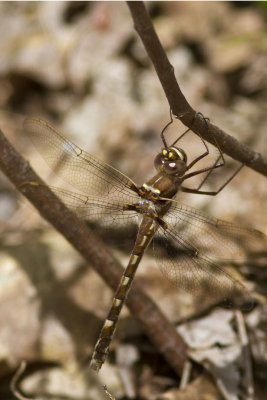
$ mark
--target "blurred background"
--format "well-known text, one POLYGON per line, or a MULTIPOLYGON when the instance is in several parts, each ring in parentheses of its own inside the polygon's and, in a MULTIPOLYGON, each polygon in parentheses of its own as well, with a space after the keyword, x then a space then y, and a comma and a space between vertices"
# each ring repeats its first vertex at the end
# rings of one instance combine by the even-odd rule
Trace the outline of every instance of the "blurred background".
MULTIPOLYGON (((24 116, 33 116, 46 120, 58 128, 77 145, 117 168, 140 184, 153 174, 153 158, 162 145, 159 134, 169 120, 169 107, 158 79, 139 38, 135 32, 127 5, 122 2, 0 2, 0 127, 14 145, 49 184, 54 184, 54 178, 22 130, 24 116)), ((112 296, 111 291, 60 235, 53 230, 14 189, 0 172, 0 284, 0 397, 10 399, 10 380, 21 360, 26 359, 29 364, 27 378, 23 379, 22 389, 30 393, 58 393, 58 398, 106 398, 101 385, 106 384, 115 392, 118 399, 131 397, 122 377, 118 376, 111 365, 105 365, 98 378, 88 371, 87 363, 112 296)), ((267 83, 267 63, 266 2, 148 2, 147 6, 159 37, 174 69, 180 87, 190 105, 227 132, 266 157, 267 83)), ((266 232, 266 184, 263 176, 244 167, 234 181, 215 198, 185 194, 180 197, 182 202, 208 212, 214 216, 254 227, 266 232)), ((184 299, 166 285, 156 271, 149 280, 142 274, 152 265, 149 256, 140 273, 140 281, 173 321, 179 322, 196 314, 198 310, 192 299, 184 299)), ((142 373, 130 379, 134 398, 149 398, 152 389, 158 392, 166 388, 174 378, 171 374, 165 380, 151 384, 155 372, 142 363, 142 373)), ((264 323, 259 316, 253 330, 260 323, 264 324, 262 346, 254 349, 255 372, 258 396, 266 394, 264 385, 267 355, 264 323)), ((114 344, 122 342, 137 343, 142 335, 141 329, 124 309, 114 344)), ((227 166, 214 174, 208 185, 209 190, 216 190, 239 165, 227 157, 227 166)), ((186 128, 176 120, 170 132, 171 137, 177 137, 186 128)), ((139 345, 130 347, 130 359, 140 362, 139 345)), ((113 250, 125 266, 129 254, 113 250)), ((261 267, 258 279, 264 282, 265 274, 261 267)), ((164 362, 159 357, 158 365, 164 362)))

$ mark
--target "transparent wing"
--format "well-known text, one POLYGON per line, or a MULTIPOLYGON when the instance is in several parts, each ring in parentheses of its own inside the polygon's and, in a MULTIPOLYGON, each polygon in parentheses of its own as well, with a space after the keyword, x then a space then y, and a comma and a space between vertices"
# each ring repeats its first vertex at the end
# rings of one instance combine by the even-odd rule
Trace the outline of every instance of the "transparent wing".
POLYGON ((53 171, 63 178, 67 182, 84 193, 112 199, 112 201, 123 201, 127 203, 131 201, 131 198, 136 196, 134 191, 135 185, 130 179, 117 170, 84 151, 63 136, 52 127, 44 121, 32 118, 27 118, 24 122, 24 128, 29 134, 35 146, 53 171))
POLYGON ((50 189, 55 193, 57 197, 65 203, 67 207, 73 211, 90 226, 90 228, 97 232, 97 233, 107 245, 114 246, 119 249, 128 253, 132 250, 136 238, 138 227, 138 214, 134 211, 124 209, 124 203, 108 201, 97 198, 93 196, 88 196, 68 191, 57 187, 49 186, 50 189))
POLYGON ((244 260, 248 258, 248 254, 254 252, 262 248, 263 241, 266 241, 266 236, 261 232, 254 229, 245 227, 215 218, 211 217, 200 211, 174 201, 170 210, 164 218, 164 219, 171 228, 172 232, 176 232, 196 248, 213 260, 244 260))
POLYGON ((250 308, 253 302, 253 300, 248 291, 242 283, 235 279, 222 267, 217 263, 210 259, 188 242, 175 231, 169 228, 166 230, 160 227, 155 236, 153 242, 153 250, 163 275, 180 290, 187 292, 194 296, 194 300, 201 303, 203 307, 210 306, 216 302, 225 302, 228 307, 239 306, 245 303, 245 309, 250 308))
POLYGON ((236 300, 242 300, 251 304, 253 302, 246 288, 226 271, 216 259, 233 259, 245 258, 245 253, 241 251, 242 247, 249 243, 250 247, 261 239, 266 239, 264 234, 256 230, 244 228, 234 224, 207 216, 203 213, 175 202, 169 213, 163 218, 168 227, 164 229, 160 226, 153 240, 153 249, 161 270, 166 277, 177 287, 190 292, 196 297, 200 296, 202 304, 206 302, 209 306, 212 301, 227 301, 228 305, 237 305, 236 300))
MULTIPOLYGON (((66 206, 76 213, 81 219, 95 223, 100 227, 108 229, 112 229, 112 225, 118 229, 123 225, 130 223, 133 224, 137 224, 138 220, 138 214, 132 210, 125 210, 123 201, 117 200, 106 200, 105 198, 101 199, 97 197, 88 195, 88 196, 52 186, 48 186, 56 195, 59 198, 66 204, 66 206)), ((134 204, 138 198, 136 195, 136 200, 133 198, 130 204, 134 204)))

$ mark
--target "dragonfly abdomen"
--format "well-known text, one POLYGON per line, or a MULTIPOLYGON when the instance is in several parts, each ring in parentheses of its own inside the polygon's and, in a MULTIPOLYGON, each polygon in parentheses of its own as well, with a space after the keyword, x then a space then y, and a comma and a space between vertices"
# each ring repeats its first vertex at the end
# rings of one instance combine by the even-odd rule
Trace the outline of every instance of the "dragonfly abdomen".
POLYGON ((132 252, 127 266, 122 277, 116 292, 109 312, 101 331, 100 337, 96 344, 90 365, 95 370, 98 372, 104 362, 108 353, 110 343, 114 334, 118 318, 123 305, 125 301, 137 269, 145 250, 148 246, 157 228, 157 225, 153 219, 147 215, 144 215, 141 222, 138 233, 135 245, 132 252))

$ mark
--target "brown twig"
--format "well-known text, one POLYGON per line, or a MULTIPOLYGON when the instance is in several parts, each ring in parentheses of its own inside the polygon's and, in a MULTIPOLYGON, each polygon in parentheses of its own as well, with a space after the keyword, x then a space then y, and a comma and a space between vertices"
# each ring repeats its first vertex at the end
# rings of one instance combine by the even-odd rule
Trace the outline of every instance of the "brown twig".
POLYGON ((255 396, 254 387, 252 367, 251 353, 250 350, 249 341, 246 330, 244 318, 243 314, 236 309, 235 314, 237 324, 237 328, 240 340, 242 347, 242 351, 244 371, 243 382, 243 386, 246 391, 246 400, 253 400, 255 396))
POLYGON ((10 387, 13 394, 18 400, 30 400, 30 398, 25 396, 21 394, 19 388, 16 386, 18 386, 18 382, 20 379, 22 375, 25 370, 27 365, 25 361, 23 360, 20 364, 16 372, 11 381, 10 387))
MULTIPOLYGON (((20 156, 8 141, 0 129, 0 168, 4 173, 13 183, 17 188, 35 207, 44 218, 52 224, 93 267, 101 276, 110 287, 115 290, 121 277, 123 270, 119 263, 106 249, 104 245, 86 225, 59 200, 41 180, 26 161, 20 156), (26 183, 33 182, 42 184, 35 186, 26 183)), ((127 305, 133 314, 141 323, 148 336, 154 343, 159 350, 175 371, 180 375, 186 356, 186 346, 172 325, 159 310, 152 300, 139 289, 136 283, 131 290, 126 301, 127 305)))
POLYGON ((159 78, 173 114, 177 116, 186 126, 191 128, 195 132, 199 133, 206 140, 213 144, 212 137, 214 137, 223 152, 239 162, 244 163, 251 168, 267 177, 267 161, 261 155, 238 141, 233 137, 226 133, 218 127, 208 122, 208 131, 202 117, 190 106, 183 94, 176 80, 173 66, 171 65, 156 33, 143 1, 127 1, 133 19, 135 28, 141 39, 148 55, 152 62, 159 78), (194 125, 191 124, 195 115, 194 125))

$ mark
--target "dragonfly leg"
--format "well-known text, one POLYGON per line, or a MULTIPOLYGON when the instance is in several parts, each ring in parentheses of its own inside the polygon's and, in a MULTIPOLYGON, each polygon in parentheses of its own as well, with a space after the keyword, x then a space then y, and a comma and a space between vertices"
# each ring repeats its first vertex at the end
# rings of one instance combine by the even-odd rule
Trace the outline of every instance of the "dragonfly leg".
MULTIPOLYGON (((210 120, 207 118, 205 118, 202 113, 198 112, 196 112, 192 120, 190 127, 185 130, 171 145, 172 146, 173 146, 177 143, 190 131, 192 126, 193 126, 195 119, 198 114, 202 115, 203 119, 207 125, 206 120, 210 120)), ((170 107, 170 120, 163 129, 160 134, 164 147, 168 147, 167 142, 165 138, 164 133, 166 130, 173 122, 172 111, 170 107)), ((202 156, 201 158, 208 154, 208 153, 205 152, 202 156)), ((200 135, 198 135, 203 142, 204 142, 200 135)), ((205 146, 208 151, 206 144, 205 146)), ((174 117, 178 118, 177 116, 174 117)), ((208 129, 208 126, 207 127, 208 129)))
MULTIPOLYGON (((172 113, 171 107, 170 110, 170 120, 162 130, 160 134, 161 138, 163 143, 166 148, 168 147, 167 142, 165 138, 164 133, 167 129, 173 122, 173 115, 176 117, 174 118, 180 118, 177 116, 173 114, 172 113)), ((191 127, 189 127, 175 140, 171 146, 174 146, 185 134, 191 130, 191 127)), ((193 125, 195 118, 195 116, 194 116, 192 121, 191 126, 193 125)))
MULTIPOLYGON (((211 134, 213 138, 215 147, 217 148, 220 154, 218 158, 215 163, 210 167, 209 167, 208 171, 210 171, 208 175, 210 174, 213 169, 224 166, 225 164, 225 160, 222 152, 213 134, 211 134), (222 160, 220 164, 217 164, 220 159, 222 160)), ((202 142, 206 150, 204 153, 197 157, 187 166, 187 170, 191 169, 196 163, 208 155, 209 155, 209 149, 205 141, 200 134, 195 132, 202 142)), ((209 118, 204 117, 202 113, 198 112, 194 115, 201 115, 205 124, 207 131, 209 131, 209 127, 207 121, 209 121, 209 118)))
POLYGON ((171 124, 173 123, 172 112, 171 107, 170 110, 170 120, 162 130, 160 134, 162 142, 163 142, 164 146, 165 147, 167 148, 168 147, 167 142, 165 138, 164 133, 171 124))
MULTIPOLYGON (((226 187, 239 172, 247 163, 242 163, 224 183, 220 186, 218 190, 214 191, 202 191, 200 190, 203 185, 207 180, 215 168, 221 167, 225 165, 225 160, 222 152, 219 145, 213 135, 214 144, 217 148, 219 152, 219 155, 214 164, 210 167, 199 170, 184 176, 184 180, 196 175, 200 174, 204 172, 208 172, 197 188, 193 189, 184 187, 181 188, 182 191, 190 193, 200 194, 204 194, 208 195, 215 196, 226 187), (221 158, 221 161, 218 165, 218 163, 221 158)), ((192 161, 188 168, 189 169, 198 161, 207 155, 209 151, 204 141, 199 134, 200 138, 204 144, 207 150, 207 154, 203 153, 203 154, 192 161)), ((208 118, 206 118, 200 113, 196 113, 202 115, 205 122, 208 128, 207 122, 208 118)), ((256 159, 251 161, 251 165, 257 160, 257 156, 256 159)))
POLYGON ((214 164, 212 169, 209 171, 208 172, 201 182, 200 183, 198 187, 197 186, 196 190, 200 190, 203 185, 207 180, 215 168, 214 168, 217 164, 221 157, 221 155, 219 155, 219 156, 216 160, 214 164))
MULTIPOLYGON (((220 187, 220 188, 215 191, 203 191, 199 190, 210 174, 214 168, 212 168, 204 179, 201 183, 198 188, 194 189, 184 187, 180 187, 183 192, 191 193, 208 195, 213 196, 215 196, 225 188, 233 179, 245 165, 243 162, 237 169, 220 187)), ((189 174, 187 175, 191 175, 191 176, 193 175, 189 174)), ((201 172, 202 171, 198 172, 201 173, 201 172)))
MULTIPOLYGON (((192 120, 190 127, 183 132, 172 144, 171 146, 173 146, 181 140, 191 129, 194 123, 196 116, 198 115, 202 116, 204 122, 206 126, 206 129, 209 130, 208 124, 209 118, 205 117, 204 116, 201 112, 196 112, 192 120)), ((202 142, 205 148, 205 152, 201 154, 201 155, 197 157, 187 166, 187 170, 191 169, 197 162, 209 155, 209 149, 205 141, 200 134, 195 132, 202 142)), ((215 164, 211 167, 209 167, 208 171, 210 171, 208 175, 210 174, 213 169, 220 167, 226 164, 221 150, 214 136, 212 134, 213 140, 215 145, 219 151, 220 155, 217 160, 215 164), (217 164, 221 157, 222 161, 220 164, 217 164)), ((173 121, 172 112, 170 108, 170 121, 163 129, 160 135, 163 143, 165 147, 168 147, 167 142, 165 138, 164 133, 169 126, 173 123, 173 121)))

